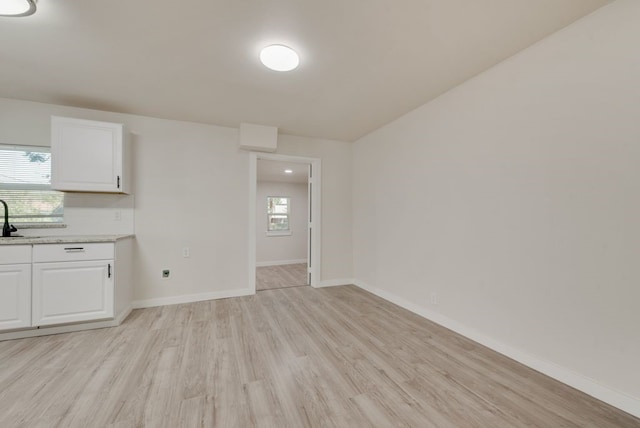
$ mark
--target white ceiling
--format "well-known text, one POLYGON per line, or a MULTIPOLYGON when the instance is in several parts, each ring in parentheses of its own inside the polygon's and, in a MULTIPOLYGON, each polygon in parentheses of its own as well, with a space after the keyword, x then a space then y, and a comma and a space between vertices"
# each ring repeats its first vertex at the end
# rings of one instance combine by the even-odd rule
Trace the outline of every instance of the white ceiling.
POLYGON ((611 0, 297 0, 246 1, 230 0, 147 0, 125 1, 71 0, 39 0, 37 14, 27 18, 0 18, 0 96, 28 100, 236 127, 242 122, 276 126, 284 133, 352 141, 413 109, 603 5, 611 0), (259 48, 272 43, 284 43, 298 50, 302 65, 293 72, 279 73, 265 69, 258 61, 259 48))
POLYGON ((257 168, 257 181, 262 182, 277 182, 300 183, 307 183, 308 179, 308 164, 266 160, 262 159, 258 159, 257 168), (293 170, 290 175, 283 172, 287 169, 293 170))

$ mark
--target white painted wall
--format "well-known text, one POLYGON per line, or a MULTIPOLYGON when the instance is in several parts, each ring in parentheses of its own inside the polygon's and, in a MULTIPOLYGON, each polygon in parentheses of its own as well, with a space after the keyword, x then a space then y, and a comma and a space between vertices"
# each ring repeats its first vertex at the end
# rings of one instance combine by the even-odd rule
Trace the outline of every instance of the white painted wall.
MULTIPOLYGON (((0 141, 14 144, 49 145, 50 115, 57 115, 124 123, 132 135, 133 163, 133 196, 73 194, 64 209, 68 229, 36 230, 30 234, 135 233, 134 260, 134 299, 144 305, 237 295, 248 292, 248 243, 247 226, 249 219, 249 152, 238 150, 238 129, 230 128, 6 99, 0 99, 0 141), (113 208, 131 210, 123 213, 121 221, 115 222, 113 208), (161 279, 161 271, 166 268, 171 270, 171 279, 161 279), (181 250, 189 246, 191 256, 183 259, 181 250)), ((337 222, 330 213, 349 210, 351 191, 350 174, 351 148, 350 143, 283 136, 287 143, 303 156, 320 157, 326 166, 328 182, 343 181, 340 186, 323 187, 323 208, 327 213, 323 229, 323 264, 321 279, 330 281, 351 277, 351 258, 342 259, 341 255, 351 253, 350 222, 350 215, 337 222)))
POLYGON ((322 228, 321 244, 322 248, 321 281, 326 284, 346 284, 351 283, 353 277, 352 262, 353 258, 352 229, 352 144, 334 140, 318 139, 286 135, 280 135, 278 139, 278 148, 277 153, 286 155, 318 158, 322 159, 322 216, 321 220, 322 228))
POLYGON ((364 286, 426 314, 557 375, 640 414, 640 307, 640 42, 640 1, 619 0, 354 143, 353 229, 355 278, 364 286), (439 304, 431 304, 432 293, 437 293, 439 304))
POLYGON ((281 264, 288 261, 299 261, 307 259, 308 207, 308 185, 304 183, 294 183, 258 181, 256 191, 257 195, 256 208, 256 261, 258 265, 281 264), (289 218, 291 235, 273 236, 267 235, 267 196, 281 196, 290 198, 290 214, 289 218))

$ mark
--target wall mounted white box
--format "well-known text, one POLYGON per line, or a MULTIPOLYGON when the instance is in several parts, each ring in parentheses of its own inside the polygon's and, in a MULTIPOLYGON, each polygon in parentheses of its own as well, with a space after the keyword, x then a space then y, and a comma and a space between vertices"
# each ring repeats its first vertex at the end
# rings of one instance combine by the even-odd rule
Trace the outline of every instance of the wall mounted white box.
POLYGON ((277 148, 278 127, 258 125, 246 123, 240 123, 239 142, 239 146, 241 149, 265 152, 275 152, 277 148))

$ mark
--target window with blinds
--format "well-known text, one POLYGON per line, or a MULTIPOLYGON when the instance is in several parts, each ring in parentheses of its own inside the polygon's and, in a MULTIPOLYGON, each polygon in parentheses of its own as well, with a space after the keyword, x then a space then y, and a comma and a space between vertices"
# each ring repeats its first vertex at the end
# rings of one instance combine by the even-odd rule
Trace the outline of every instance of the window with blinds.
POLYGON ((267 232, 284 232, 290 230, 289 224, 290 202, 290 198, 286 197, 267 197, 267 217, 268 225, 267 232))
MULTIPOLYGON (((5 201, 9 208, 10 223, 14 224, 35 223, 55 223, 63 221, 63 193, 51 190, 51 156, 49 147, 27 146, 16 146, 0 145, 0 199, 5 201)), ((4 214, 0 208, 0 215, 4 214)))

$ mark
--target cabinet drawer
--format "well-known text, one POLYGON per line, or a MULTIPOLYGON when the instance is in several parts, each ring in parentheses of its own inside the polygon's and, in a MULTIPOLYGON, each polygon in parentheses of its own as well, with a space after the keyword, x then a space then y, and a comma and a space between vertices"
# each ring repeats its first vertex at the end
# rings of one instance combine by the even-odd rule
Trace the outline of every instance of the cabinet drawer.
POLYGON ((2 245, 0 248, 0 265, 9 264, 14 264, 31 263, 31 245, 2 245))
POLYGON ((69 243, 67 244, 50 244, 34 245, 33 250, 33 263, 50 262, 82 261, 89 260, 105 260, 114 258, 114 243, 69 243))

